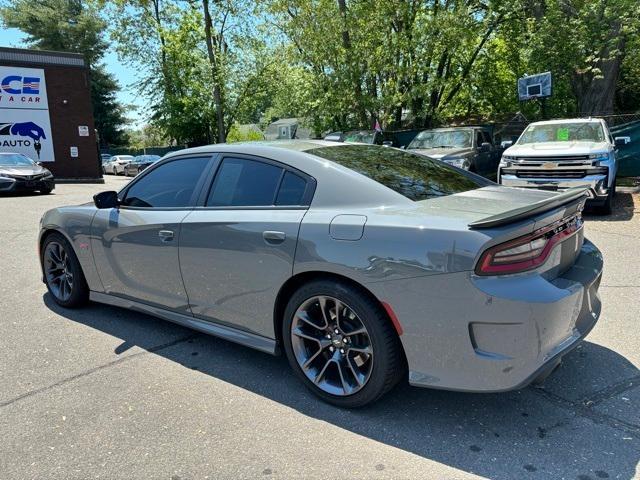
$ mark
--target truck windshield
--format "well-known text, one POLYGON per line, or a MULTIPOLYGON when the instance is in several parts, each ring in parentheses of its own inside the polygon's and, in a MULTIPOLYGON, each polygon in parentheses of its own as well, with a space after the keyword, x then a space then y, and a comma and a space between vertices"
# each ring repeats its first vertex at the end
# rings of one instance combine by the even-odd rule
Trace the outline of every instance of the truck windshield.
POLYGON ((351 132, 346 132, 344 138, 344 142, 354 142, 372 144, 374 143, 375 135, 375 131, 353 131, 351 132))
POLYGON ((419 133, 412 141, 409 145, 407 149, 422 149, 445 148, 470 148, 472 145, 472 132, 469 130, 457 130, 429 131, 428 130, 419 133))
POLYGON ((536 125, 532 125, 528 126, 516 144, 563 142, 578 141, 597 142, 601 142, 605 141, 605 134, 600 122, 582 122, 568 123, 559 123, 536 125))

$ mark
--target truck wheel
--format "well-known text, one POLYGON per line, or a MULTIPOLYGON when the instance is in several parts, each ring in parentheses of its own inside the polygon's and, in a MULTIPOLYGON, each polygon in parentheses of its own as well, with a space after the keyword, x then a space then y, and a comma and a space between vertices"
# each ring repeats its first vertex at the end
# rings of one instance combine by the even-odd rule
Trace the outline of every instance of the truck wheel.
POLYGON ((598 210, 600 214, 604 215, 608 215, 612 213, 613 199, 616 193, 616 184, 614 179, 613 185, 606 199, 604 204, 598 210))

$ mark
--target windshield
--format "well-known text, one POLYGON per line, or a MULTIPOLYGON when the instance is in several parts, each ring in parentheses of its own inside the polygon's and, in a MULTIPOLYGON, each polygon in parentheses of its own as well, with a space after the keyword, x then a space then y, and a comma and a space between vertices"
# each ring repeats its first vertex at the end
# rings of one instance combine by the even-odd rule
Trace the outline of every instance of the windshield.
POLYGON ((32 166, 36 163, 34 161, 24 155, 18 154, 2 154, 0 157, 0 166, 32 166))
POLYGON ((535 125, 529 125, 516 144, 557 142, 574 141, 604 142, 605 136, 602 126, 599 122, 582 122, 570 123, 563 122, 563 123, 535 125))
POLYGON ((457 130, 431 131, 427 130, 419 133, 412 141, 409 145, 407 149, 422 149, 445 148, 468 148, 472 147, 472 131, 468 130, 457 130))
POLYGON ((344 142, 352 142, 372 144, 374 143, 375 131, 354 131, 350 132, 346 132, 344 138, 344 142))
POLYGON ((322 158, 333 161, 368 177, 413 201, 419 201, 431 198, 444 196, 476 189, 491 184, 489 181, 450 166, 442 162, 420 155, 401 150, 376 146, 358 145, 344 145, 316 148, 306 152, 322 158))

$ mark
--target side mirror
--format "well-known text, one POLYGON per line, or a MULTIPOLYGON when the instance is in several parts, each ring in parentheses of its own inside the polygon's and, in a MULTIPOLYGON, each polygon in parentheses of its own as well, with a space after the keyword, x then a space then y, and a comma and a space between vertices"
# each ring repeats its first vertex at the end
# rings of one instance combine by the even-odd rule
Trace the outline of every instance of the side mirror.
POLYGON ((116 208, 119 204, 118 195, 116 191, 105 191, 94 195, 93 198, 95 206, 99 209, 116 208))
POLYGON ((510 147, 513 145, 513 141, 509 140, 505 141, 502 141, 501 144, 501 148, 505 149, 510 147))
POLYGON ((43 166, 43 163, 41 161, 37 161, 39 162, 36 162, 36 166, 37 165, 41 167, 43 166))
POLYGON ((480 150, 483 152, 487 152, 490 150, 491 146, 491 144, 487 142, 483 142, 480 147, 480 150))
POLYGON ((391 147, 393 146, 393 142, 391 141, 383 141, 382 144, 382 146, 387 147, 391 147))
POLYGON ((621 137, 615 137, 614 141, 616 146, 623 146, 628 144, 631 143, 631 138, 628 136, 623 136, 621 137))

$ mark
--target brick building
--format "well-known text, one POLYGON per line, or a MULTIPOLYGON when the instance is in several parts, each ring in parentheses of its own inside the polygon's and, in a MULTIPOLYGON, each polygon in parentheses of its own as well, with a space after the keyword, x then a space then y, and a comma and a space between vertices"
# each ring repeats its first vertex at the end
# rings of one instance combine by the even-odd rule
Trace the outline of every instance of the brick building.
POLYGON ((7 48, 0 47, 0 151, 19 152, 43 163, 59 180, 68 179, 91 181, 100 181, 102 177, 97 145, 90 91, 89 70, 82 55, 78 54, 7 48))

